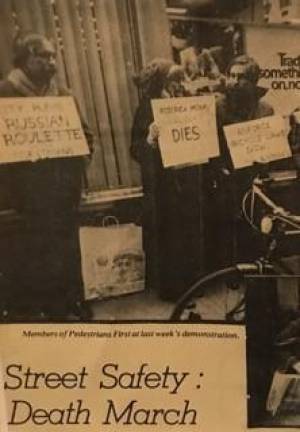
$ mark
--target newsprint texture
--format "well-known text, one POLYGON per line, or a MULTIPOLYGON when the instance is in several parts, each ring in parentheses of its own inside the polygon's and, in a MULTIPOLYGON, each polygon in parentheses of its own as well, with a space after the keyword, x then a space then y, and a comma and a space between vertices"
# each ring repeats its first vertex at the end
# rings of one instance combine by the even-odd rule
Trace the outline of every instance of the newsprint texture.
POLYGON ((300 429, 300 18, 300 1, 292 0, 0 0, 0 402, 0 432, 36 432, 176 431, 230 432, 282 430, 289 431, 300 429))

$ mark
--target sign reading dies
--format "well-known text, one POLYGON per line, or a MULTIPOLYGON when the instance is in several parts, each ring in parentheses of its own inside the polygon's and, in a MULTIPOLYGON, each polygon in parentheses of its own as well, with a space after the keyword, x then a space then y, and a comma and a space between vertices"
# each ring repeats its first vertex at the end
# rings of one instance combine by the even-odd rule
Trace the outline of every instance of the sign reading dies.
POLYGON ((81 156, 89 154, 89 149, 82 129, 80 120, 74 100, 71 96, 63 96, 65 97, 0 98, 0 164, 27 161, 36 161, 41 159, 54 158, 61 158, 77 156, 81 156))
POLYGON ((186 97, 152 100, 152 107, 155 121, 159 129, 159 143, 163 164, 166 168, 179 166, 195 165, 207 162, 209 158, 215 157, 219 155, 219 148, 217 132, 215 96, 200 96, 198 97, 186 97))

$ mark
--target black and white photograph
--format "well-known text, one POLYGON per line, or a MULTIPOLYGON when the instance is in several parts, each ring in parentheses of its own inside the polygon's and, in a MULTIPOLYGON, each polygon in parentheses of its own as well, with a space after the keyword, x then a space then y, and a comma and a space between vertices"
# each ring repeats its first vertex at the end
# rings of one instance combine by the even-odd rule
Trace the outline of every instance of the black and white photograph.
MULTIPOLYGON (((219 109, 215 99, 225 95, 227 71, 234 59, 244 55, 244 29, 238 24, 199 22, 194 14, 183 17, 180 8, 171 7, 163 1, 138 2, 128 1, 5 1, 1 5, 1 116, 2 120, 1 197, 1 321, 6 322, 35 322, 169 320, 179 300, 199 278, 227 262, 233 251, 215 253, 213 245, 217 238, 218 213, 223 195, 214 192, 226 163, 220 162, 220 145, 228 163, 230 158, 217 118, 219 109), (174 140, 163 150, 159 121, 183 125, 171 131, 167 126, 161 134, 176 133, 174 140), (165 110, 172 116, 154 120, 162 110, 151 105, 153 101, 170 104, 165 110), (176 102, 184 105, 187 114, 182 116, 176 102)), ((200 319, 221 319, 215 307, 220 301, 218 293, 200 319)), ((243 300, 243 289, 230 294, 230 310, 243 300)), ((234 240, 226 235, 224 249, 234 240)), ((231 222, 225 229, 232 230, 231 222)))

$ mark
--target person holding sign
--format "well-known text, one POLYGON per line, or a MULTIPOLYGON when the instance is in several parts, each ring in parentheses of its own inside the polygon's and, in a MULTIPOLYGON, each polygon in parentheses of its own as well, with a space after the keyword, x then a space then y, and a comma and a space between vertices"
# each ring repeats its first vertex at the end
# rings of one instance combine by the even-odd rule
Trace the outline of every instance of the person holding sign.
MULTIPOLYGON (((206 209, 206 253, 208 270, 229 266, 236 259, 237 247, 237 242, 235 230, 236 217, 239 212, 241 198, 249 186, 253 175, 252 167, 234 171, 224 131, 224 126, 241 123, 273 115, 273 108, 266 102, 262 100, 267 90, 257 85, 260 71, 258 64, 251 58, 244 54, 233 59, 228 68, 225 93, 220 95, 217 99, 217 117, 220 151, 221 155, 209 164, 205 172, 205 185, 206 191, 205 195, 206 209), (214 248, 218 243, 218 251, 214 248)), ((249 243, 246 249, 249 251, 249 243)))
MULTIPOLYGON (((6 166, 9 173, 10 187, 14 206, 21 216, 23 221, 19 245, 12 270, 13 289, 10 304, 12 316, 7 319, 64 319, 71 313, 82 315, 84 309, 77 214, 81 193, 81 187, 84 164, 83 156, 71 156, 73 157, 47 158, 38 160, 12 163, 6 166)), ((56 70, 56 53, 53 43, 44 36, 30 32, 16 37, 14 45, 14 68, 5 80, 0 83, 0 98, 41 98, 41 104, 36 103, 35 108, 42 116, 47 104, 43 105, 42 98, 49 96, 66 96, 70 94, 67 90, 56 87, 53 80, 56 70)), ((91 150, 92 146, 92 135, 84 123, 83 129, 91 150)))
POLYGON ((136 77, 136 82, 142 93, 141 101, 135 115, 132 131, 132 137, 131 154, 141 165, 144 192, 144 213, 143 217, 144 239, 144 245, 146 253, 146 274, 147 284, 155 285, 164 300, 176 300, 189 285, 201 268, 200 196, 199 192, 200 180, 198 167, 192 167, 176 169, 172 168, 164 168, 158 146, 158 126, 153 123, 154 119, 151 104, 151 99, 180 97, 187 95, 183 85, 184 73, 183 69, 170 61, 161 59, 155 59, 136 77))
MULTIPOLYGON (((240 262, 256 259, 260 252, 262 238, 254 233, 241 216, 241 201, 257 172, 254 162, 261 162, 265 159, 258 159, 264 149, 263 142, 274 146, 274 152, 268 153, 266 159, 271 165, 263 166, 263 170, 277 168, 286 161, 272 161, 290 155, 282 118, 275 118, 273 108, 262 99, 267 90, 258 85, 260 70, 259 65, 250 57, 243 55, 233 60, 228 69, 225 93, 217 101, 217 118, 219 133, 221 156, 209 170, 211 184, 206 194, 208 207, 207 208, 206 250, 209 257, 211 268, 222 268, 240 262), (240 156, 237 147, 239 143, 247 145, 249 159, 244 164, 245 158, 240 156), (236 146, 230 154, 230 149, 233 142, 236 146), (235 141, 230 140, 229 130, 235 141), (253 156, 258 148, 257 156, 253 156), (283 151, 277 152, 283 147, 283 151)), ((247 372, 249 400, 249 421, 251 425, 254 419, 260 418, 265 409, 266 400, 272 377, 272 352, 274 348, 274 334, 278 321, 278 298, 281 282, 286 293, 291 291, 285 279, 277 284, 274 280, 250 280, 245 294, 246 306, 247 340, 247 372)), ((239 284, 234 281, 227 289, 239 289, 239 284)), ((264 145, 269 150, 270 146, 264 145)))

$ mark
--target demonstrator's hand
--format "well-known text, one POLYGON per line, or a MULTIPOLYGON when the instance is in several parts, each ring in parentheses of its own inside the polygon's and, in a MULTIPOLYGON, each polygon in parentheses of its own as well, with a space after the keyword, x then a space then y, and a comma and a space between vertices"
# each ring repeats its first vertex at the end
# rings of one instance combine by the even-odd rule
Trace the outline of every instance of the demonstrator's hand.
POLYGON ((155 147, 157 147, 158 143, 159 133, 159 129, 157 125, 154 122, 150 124, 147 138, 147 142, 150 146, 155 147))

